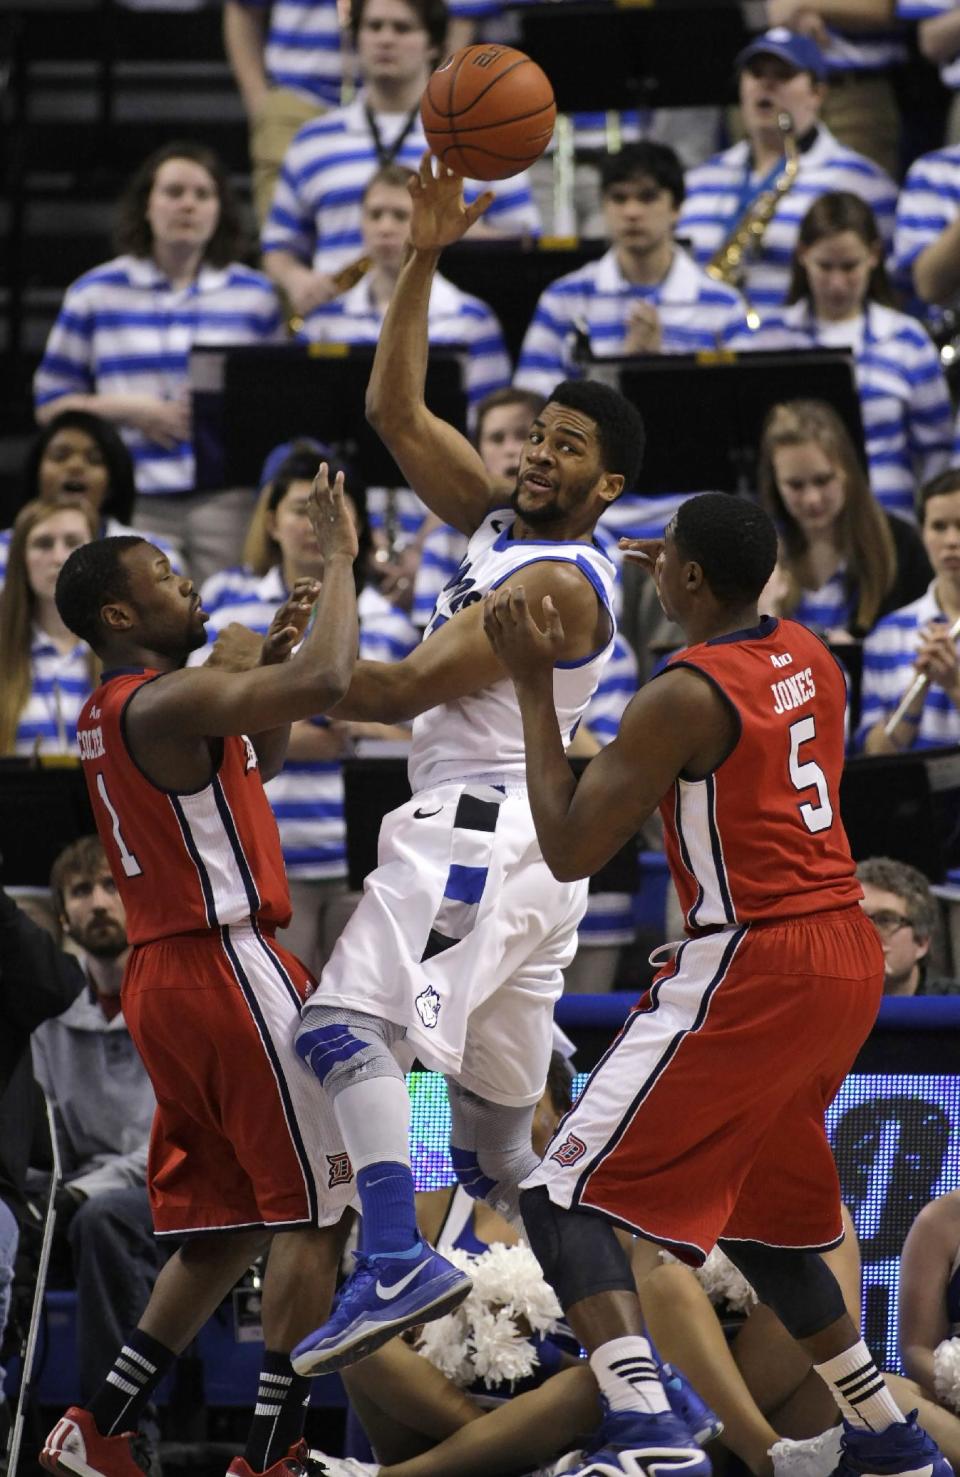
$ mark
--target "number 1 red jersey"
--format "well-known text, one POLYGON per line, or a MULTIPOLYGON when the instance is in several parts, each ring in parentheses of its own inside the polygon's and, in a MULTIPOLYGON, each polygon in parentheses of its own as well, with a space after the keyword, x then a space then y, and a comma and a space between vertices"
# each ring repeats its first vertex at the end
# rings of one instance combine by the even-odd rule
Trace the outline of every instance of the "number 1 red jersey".
POLYGON ((799 623, 765 617, 757 628, 695 645, 677 654, 664 670, 680 665, 702 673, 724 694, 738 718, 739 734, 732 753, 703 780, 678 779, 661 804, 668 862, 690 932, 767 919, 794 917, 853 904, 862 896, 839 810, 839 786, 844 760, 845 681, 837 662, 820 640, 799 623))
POLYGON ((195 792, 171 792, 154 785, 139 768, 127 747, 124 716, 127 703, 142 685, 163 675, 147 669, 127 669, 108 675, 84 705, 78 723, 79 749, 95 818, 125 910, 128 940, 137 946, 164 937, 255 919, 269 931, 289 923, 291 908, 276 823, 264 791, 253 745, 246 737, 225 737, 222 760, 210 783, 195 792))

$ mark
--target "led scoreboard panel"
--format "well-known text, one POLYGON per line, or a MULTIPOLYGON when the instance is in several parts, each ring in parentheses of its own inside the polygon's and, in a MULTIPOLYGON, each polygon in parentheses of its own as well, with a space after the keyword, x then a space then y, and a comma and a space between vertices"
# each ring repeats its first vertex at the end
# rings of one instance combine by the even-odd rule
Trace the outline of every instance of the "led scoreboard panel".
MULTIPOLYGON (((884 1001, 879 1025, 829 1111, 828 1131, 839 1171, 843 1197, 854 1218, 861 1247, 865 1337, 881 1368, 899 1370, 896 1324, 900 1249, 915 1215, 931 1198, 960 1187, 960 998, 884 1001)), ((437 1073, 411 1073, 413 1169, 419 1189, 433 1189, 455 1183, 448 1152, 449 1116, 444 1080, 437 1073)), ((565 1031, 578 1041, 578 1024, 591 1035, 603 1024, 608 1040, 628 1006, 616 997, 562 1001, 558 1014, 565 1031)), ((587 1079, 581 1072, 573 1089, 578 1093, 587 1079)))

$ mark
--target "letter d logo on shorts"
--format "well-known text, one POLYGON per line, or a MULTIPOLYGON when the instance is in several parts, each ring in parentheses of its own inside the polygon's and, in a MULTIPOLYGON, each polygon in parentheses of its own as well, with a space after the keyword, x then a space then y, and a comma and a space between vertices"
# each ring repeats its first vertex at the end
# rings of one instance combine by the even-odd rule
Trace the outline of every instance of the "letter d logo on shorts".
POLYGON ((568 1133, 564 1141, 549 1157, 563 1167, 571 1167, 582 1158, 586 1151, 586 1145, 582 1140, 572 1133, 568 1133))

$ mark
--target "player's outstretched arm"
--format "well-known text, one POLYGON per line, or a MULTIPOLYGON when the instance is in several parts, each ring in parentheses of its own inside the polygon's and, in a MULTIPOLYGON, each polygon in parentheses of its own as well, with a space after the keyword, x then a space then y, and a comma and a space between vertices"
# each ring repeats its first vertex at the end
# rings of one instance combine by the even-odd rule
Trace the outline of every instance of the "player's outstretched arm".
MULTIPOLYGON (((315 481, 308 508, 323 556, 324 575, 312 627, 294 656, 236 673, 208 665, 171 673, 159 681, 143 685, 128 709, 128 733, 134 744, 187 736, 207 737, 263 733, 299 719, 326 712, 346 693, 359 646, 353 562, 357 555, 356 529, 345 503, 342 473, 331 487, 324 463, 315 481)), ((282 658, 299 636, 298 623, 291 621, 290 627, 277 631, 272 627, 266 648, 282 658)))
POLYGON ((413 203, 410 249, 389 306, 378 342, 366 399, 366 416, 398 464, 409 485, 436 516, 468 535, 475 531, 496 501, 480 456, 460 432, 433 414, 426 406, 424 395, 428 353, 428 306, 441 249, 459 239, 487 207, 491 197, 487 193, 469 206, 464 205, 461 178, 442 167, 427 154, 410 186, 413 203))
MULTIPOLYGON (((409 721, 430 708, 475 694, 509 675, 484 634, 482 602, 466 606, 399 663, 357 662, 348 692, 333 714, 336 718, 393 723, 409 721)), ((566 633, 557 660, 580 661, 603 646, 609 638, 609 619, 598 603, 593 586, 572 563, 544 560, 525 566, 521 576, 538 600, 549 594, 562 612, 566 633)), ((516 574, 500 588, 507 589, 520 577, 516 574)))
POLYGON ((703 679, 684 669, 665 673, 639 692, 627 707, 616 738, 591 761, 577 784, 567 761, 554 709, 552 669, 564 640, 563 620, 552 601, 534 602, 522 586, 490 593, 484 601, 484 625, 489 642, 513 679, 521 709, 527 765, 527 787, 543 857, 558 881, 572 881, 592 875, 635 835, 682 772, 707 760, 718 762, 728 741, 730 720, 719 698, 703 679), (531 614, 531 608, 540 610, 540 625, 531 614))

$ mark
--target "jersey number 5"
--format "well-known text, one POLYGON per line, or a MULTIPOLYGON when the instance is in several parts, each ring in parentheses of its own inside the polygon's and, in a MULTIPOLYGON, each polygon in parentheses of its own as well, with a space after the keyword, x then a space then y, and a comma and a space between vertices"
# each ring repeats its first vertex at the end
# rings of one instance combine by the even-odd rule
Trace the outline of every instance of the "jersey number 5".
POLYGON ((830 827, 834 818, 826 778, 820 766, 811 758, 801 763, 800 750, 803 745, 816 737, 815 719, 811 714, 792 723, 789 729, 790 740, 789 771, 792 784, 799 793, 816 788, 819 804, 804 802, 798 807, 800 816, 808 830, 815 834, 830 827))
POLYGON ((142 869, 137 859, 130 851, 126 845, 120 830, 120 820, 116 810, 108 795, 105 779, 102 772, 97 772, 96 779, 97 789, 101 799, 112 820, 112 833, 118 848, 125 876, 134 877, 142 875, 142 869))

